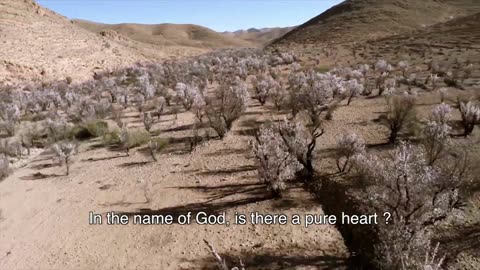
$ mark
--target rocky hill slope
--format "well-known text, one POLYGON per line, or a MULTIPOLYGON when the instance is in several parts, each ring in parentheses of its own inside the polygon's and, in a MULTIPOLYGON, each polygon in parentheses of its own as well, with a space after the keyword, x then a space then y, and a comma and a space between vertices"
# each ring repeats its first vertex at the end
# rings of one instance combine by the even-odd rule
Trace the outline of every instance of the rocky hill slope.
POLYGON ((315 43, 339 43, 354 42, 385 37, 428 27, 432 25, 468 15, 480 11, 480 1, 472 0, 425 0, 421 1, 413 0, 346 0, 300 26, 273 43, 277 45, 315 43))

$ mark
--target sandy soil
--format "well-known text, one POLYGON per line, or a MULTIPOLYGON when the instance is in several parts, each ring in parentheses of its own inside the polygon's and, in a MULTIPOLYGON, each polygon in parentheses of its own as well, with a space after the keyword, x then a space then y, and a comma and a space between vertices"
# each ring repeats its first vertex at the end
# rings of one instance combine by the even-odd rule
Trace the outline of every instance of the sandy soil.
MULTIPOLYGON (((182 144, 175 145, 154 164, 143 153, 136 151, 128 158, 122 153, 95 148, 96 142, 83 145, 69 177, 63 176, 65 168, 60 168, 52 160, 48 151, 41 154, 27 168, 19 169, 1 184, 0 195, 1 214, 0 229, 0 265, 5 269, 199 269, 210 263, 210 255, 202 239, 210 241, 220 252, 241 257, 251 269, 323 269, 333 266, 341 268, 348 256, 340 235, 333 226, 322 225, 306 229, 301 226, 263 225, 233 225, 229 227, 204 225, 88 225, 88 216, 90 211, 104 214, 110 211, 133 213, 183 214, 189 211, 215 213, 226 212, 230 220, 235 212, 248 214, 252 212, 294 214, 310 213, 321 214, 322 208, 301 187, 293 187, 286 197, 280 200, 272 200, 267 194, 263 185, 259 184, 248 149, 247 137, 243 135, 242 128, 238 127, 223 141, 214 140, 202 145, 193 153, 184 153, 182 144), (39 179, 38 171, 46 179, 39 179)), ((193 115, 181 113, 173 126, 174 115, 167 116, 154 127, 166 131, 162 135, 180 140, 191 132, 186 130, 193 122, 193 115)), ((258 107, 252 107, 243 119, 256 115, 258 107)))

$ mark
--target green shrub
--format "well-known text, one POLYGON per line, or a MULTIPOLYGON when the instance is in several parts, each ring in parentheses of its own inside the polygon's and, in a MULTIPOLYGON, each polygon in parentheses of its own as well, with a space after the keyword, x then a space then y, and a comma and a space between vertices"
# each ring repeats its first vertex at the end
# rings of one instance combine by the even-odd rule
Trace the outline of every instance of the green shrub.
POLYGON ((327 66, 317 66, 316 68, 315 66, 315 71, 319 73, 326 73, 330 71, 330 68, 327 66))
POLYGON ((150 141, 150 135, 147 131, 138 129, 140 130, 137 130, 129 131, 128 139, 128 143, 127 143, 129 148, 133 148, 145 145, 150 141))
POLYGON ((103 145, 107 146, 114 145, 119 145, 120 143, 120 135, 118 130, 114 130, 104 134, 102 138, 103 145))

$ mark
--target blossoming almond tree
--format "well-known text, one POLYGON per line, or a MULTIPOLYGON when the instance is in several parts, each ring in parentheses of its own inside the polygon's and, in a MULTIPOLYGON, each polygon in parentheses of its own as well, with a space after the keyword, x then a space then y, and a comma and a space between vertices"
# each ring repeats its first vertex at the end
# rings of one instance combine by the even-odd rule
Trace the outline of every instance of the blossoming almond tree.
POLYGON ((277 197, 281 197, 283 192, 286 188, 285 182, 294 178, 296 174, 302 167, 295 156, 290 151, 281 136, 280 137, 277 129, 270 124, 262 126, 256 136, 256 140, 252 143, 253 147, 253 152, 256 158, 258 165, 258 172, 261 178, 266 184, 269 190, 277 197))
POLYGON ((466 103, 462 102, 459 102, 459 108, 461 115, 462 119, 462 123, 464 130, 464 136, 466 137, 472 133, 474 129, 475 125, 480 123, 480 107, 475 105, 470 101, 466 103))
POLYGON ((68 176, 70 172, 70 167, 73 157, 77 152, 77 144, 73 142, 63 141, 62 142, 58 142, 52 145, 52 148, 55 153, 57 158, 59 159, 62 164, 65 164, 66 168, 66 175, 68 176))
POLYGON ((433 165, 435 162, 444 152, 449 143, 450 139, 450 135, 449 134, 452 128, 448 124, 448 122, 451 118, 452 108, 448 105, 444 103, 438 105, 433 109, 432 114, 423 131, 424 138, 422 142, 425 150, 427 159, 428 161, 428 165, 433 165))
POLYGON ((365 152, 365 142, 361 137, 354 133, 344 134, 337 142, 337 156, 336 161, 337 167, 339 172, 345 172, 347 168, 350 170, 349 165, 349 161, 357 155, 364 154, 365 152))
POLYGON ((464 180, 464 172, 453 167, 429 166, 427 157, 423 149, 401 142, 391 155, 386 157, 368 154, 357 155, 353 160, 357 178, 360 182, 364 190, 356 195, 372 211, 389 212, 393 218, 388 225, 379 224, 379 241, 376 252, 383 262, 388 261, 389 267, 401 265, 402 256, 406 253, 413 255, 421 254, 430 239, 431 229, 440 221, 451 215, 453 209, 458 202, 461 184, 464 180))

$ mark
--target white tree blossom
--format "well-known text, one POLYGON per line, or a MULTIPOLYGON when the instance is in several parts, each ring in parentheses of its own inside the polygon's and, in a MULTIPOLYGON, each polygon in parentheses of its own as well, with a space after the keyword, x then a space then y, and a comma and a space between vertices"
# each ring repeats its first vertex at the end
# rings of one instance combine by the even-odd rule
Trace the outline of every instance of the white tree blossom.
POLYGON ((480 123, 480 107, 474 104, 474 103, 470 101, 466 103, 460 101, 459 108, 461 114, 462 120, 462 124, 464 128, 464 135, 465 137, 469 135, 473 132, 475 125, 480 123))
POLYGON ((353 98, 363 93, 364 89, 364 85, 360 84, 356 79, 351 79, 345 83, 346 94, 348 97, 347 105, 351 105, 350 104, 353 98))
POLYGON ((295 156, 290 152, 288 147, 278 132, 271 126, 262 126, 259 131, 253 144, 253 149, 258 165, 258 171, 261 178, 275 195, 280 196, 286 187, 285 182, 294 178, 296 174, 302 167, 295 156))
POLYGON ((339 172, 344 172, 349 165, 350 160, 356 156, 356 155, 365 154, 365 141, 361 137, 354 133, 344 134, 344 135, 338 139, 337 144, 337 155, 336 162, 339 172))
POLYGON ((70 165, 72 161, 73 157, 77 152, 77 144, 72 142, 64 141, 60 142, 59 142, 52 145, 52 148, 61 163, 66 165, 66 170, 67 168, 66 175, 68 176, 70 172, 70 165))
POLYGON ((452 110, 450 106, 444 103, 443 103, 433 108, 432 114, 423 131, 424 136, 423 143, 424 148, 426 153, 426 157, 429 165, 433 165, 434 163, 440 156, 445 150, 449 143, 451 128, 448 124, 448 122, 451 118, 451 114, 452 110))

